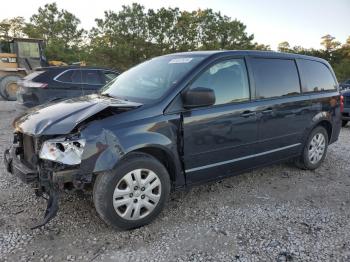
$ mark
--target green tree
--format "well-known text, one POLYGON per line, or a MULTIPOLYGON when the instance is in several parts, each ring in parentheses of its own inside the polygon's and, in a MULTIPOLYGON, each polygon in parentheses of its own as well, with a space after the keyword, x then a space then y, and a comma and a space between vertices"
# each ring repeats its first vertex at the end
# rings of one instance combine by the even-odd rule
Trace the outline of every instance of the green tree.
POLYGON ((153 44, 147 40, 149 35, 147 17, 143 6, 134 3, 132 6, 123 6, 121 11, 117 13, 112 11, 105 12, 105 16, 104 19, 96 19, 96 26, 90 32, 89 36, 91 41, 90 48, 91 52, 90 61, 98 64, 102 61, 107 65, 117 67, 121 69, 125 69, 142 61, 151 56, 153 44), (107 60, 101 60, 104 58, 107 60))
POLYGON ((130 6, 123 6, 121 11, 117 12, 110 11, 106 12, 104 19, 96 19, 96 26, 89 32, 90 44, 89 48, 91 51, 90 62, 95 63, 102 61, 106 64, 115 66, 124 69, 151 57, 172 52, 215 49, 254 49, 269 50, 270 46, 260 45, 253 42, 254 36, 247 34, 245 25, 241 22, 222 15, 220 12, 214 12, 210 9, 200 10, 190 12, 186 11, 181 11, 177 8, 163 8, 156 10, 151 9, 147 10, 142 6, 134 3, 130 6))
POLYGON ((85 30, 79 28, 80 20, 71 13, 63 9, 59 10, 55 2, 51 4, 47 4, 43 7, 38 8, 38 13, 33 15, 30 19, 30 23, 27 23, 23 30, 29 37, 40 38, 44 39, 47 45, 46 48, 46 54, 50 59, 57 60, 61 60, 67 62, 79 61, 81 57, 79 53, 85 30))
POLYGON ((235 19, 233 21, 230 17, 221 15, 221 12, 214 13, 211 9, 207 9, 202 11, 197 12, 197 16, 200 23, 198 30, 199 34, 199 48, 202 49, 252 49, 256 46, 252 42, 254 38, 254 35, 248 35, 246 32, 246 26, 241 22, 235 19))
POLYGON ((283 52, 291 52, 291 48, 289 42, 285 41, 278 44, 278 51, 283 52))
POLYGON ((339 48, 333 51, 333 57, 335 57, 333 67, 336 73, 338 80, 341 82, 350 78, 350 36, 349 36, 344 44, 339 48))
POLYGON ((154 48, 154 54, 164 54, 176 51, 177 29, 177 25, 180 13, 178 8, 162 8, 156 11, 152 9, 148 10, 147 17, 147 24, 149 33, 148 37, 148 41, 157 45, 157 48, 154 48))
POLYGON ((9 19, 5 19, 0 22, 0 39, 4 39, 9 40, 10 38, 19 37, 25 37, 25 35, 23 31, 23 29, 25 25, 25 19, 22 17, 18 16, 18 17, 11 18, 9 19))
POLYGON ((331 52, 338 48, 341 44, 340 42, 336 41, 335 42, 335 37, 334 37, 329 34, 326 35, 321 37, 321 46, 322 44, 327 52, 331 52))

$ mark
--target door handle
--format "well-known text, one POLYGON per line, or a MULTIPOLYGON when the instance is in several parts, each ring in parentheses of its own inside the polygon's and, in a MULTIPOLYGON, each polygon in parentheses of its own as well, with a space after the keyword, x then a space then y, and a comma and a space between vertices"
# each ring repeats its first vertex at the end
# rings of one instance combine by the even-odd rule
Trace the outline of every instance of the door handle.
POLYGON ((244 111, 241 115, 241 117, 247 118, 253 116, 257 115, 256 114, 256 112, 252 111, 244 111))

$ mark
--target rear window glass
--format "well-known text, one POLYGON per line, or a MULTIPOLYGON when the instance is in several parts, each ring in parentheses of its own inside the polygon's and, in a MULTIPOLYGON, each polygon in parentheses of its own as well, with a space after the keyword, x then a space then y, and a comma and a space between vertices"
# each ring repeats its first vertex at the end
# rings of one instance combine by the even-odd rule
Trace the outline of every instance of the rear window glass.
POLYGON ((82 83, 82 74, 81 70, 68 70, 66 71, 58 77, 55 79, 58 81, 66 83, 82 83))
POLYGON ((320 62, 300 59, 298 62, 298 66, 300 71, 301 77, 303 83, 302 88, 303 92, 318 92, 323 91, 332 90, 336 89, 336 83, 328 67, 324 64, 320 62))
POLYGON ((251 61, 252 68, 255 82, 257 98, 263 99, 264 98, 268 98, 286 96, 295 95, 300 93, 300 86, 298 74, 296 66, 294 60, 280 59, 253 58, 251 61))

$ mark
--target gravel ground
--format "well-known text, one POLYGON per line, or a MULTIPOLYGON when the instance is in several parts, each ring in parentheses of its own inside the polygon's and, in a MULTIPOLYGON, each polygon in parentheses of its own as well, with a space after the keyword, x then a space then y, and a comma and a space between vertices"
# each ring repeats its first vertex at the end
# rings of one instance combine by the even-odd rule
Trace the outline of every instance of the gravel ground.
MULTIPOLYGON (((289 164, 276 165, 227 179, 223 181, 194 188, 187 192, 179 192, 173 193, 165 210, 152 224, 132 231, 119 232, 105 225, 97 216, 90 195, 66 194, 61 195, 59 215, 44 228, 33 230, 28 228, 42 217, 45 206, 45 201, 34 196, 32 189, 20 182, 5 171, 1 162, 0 169, 0 261, 199 261, 350 261, 350 160, 350 127, 343 128, 338 142, 330 147, 324 164, 316 171, 302 171, 289 164)), ((14 115, 14 111, 3 110, 0 101, 0 161, 2 162, 2 151, 10 144, 11 136, 10 123, 14 115)))

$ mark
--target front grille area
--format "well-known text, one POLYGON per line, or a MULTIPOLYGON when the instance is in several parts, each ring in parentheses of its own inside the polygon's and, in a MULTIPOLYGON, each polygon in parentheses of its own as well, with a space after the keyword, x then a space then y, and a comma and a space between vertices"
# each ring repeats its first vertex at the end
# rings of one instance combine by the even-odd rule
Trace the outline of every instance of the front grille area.
POLYGON ((33 160, 35 156, 34 138, 31 136, 23 134, 22 136, 23 152, 23 158, 26 164, 27 164, 32 167, 34 166, 33 161, 33 160))

